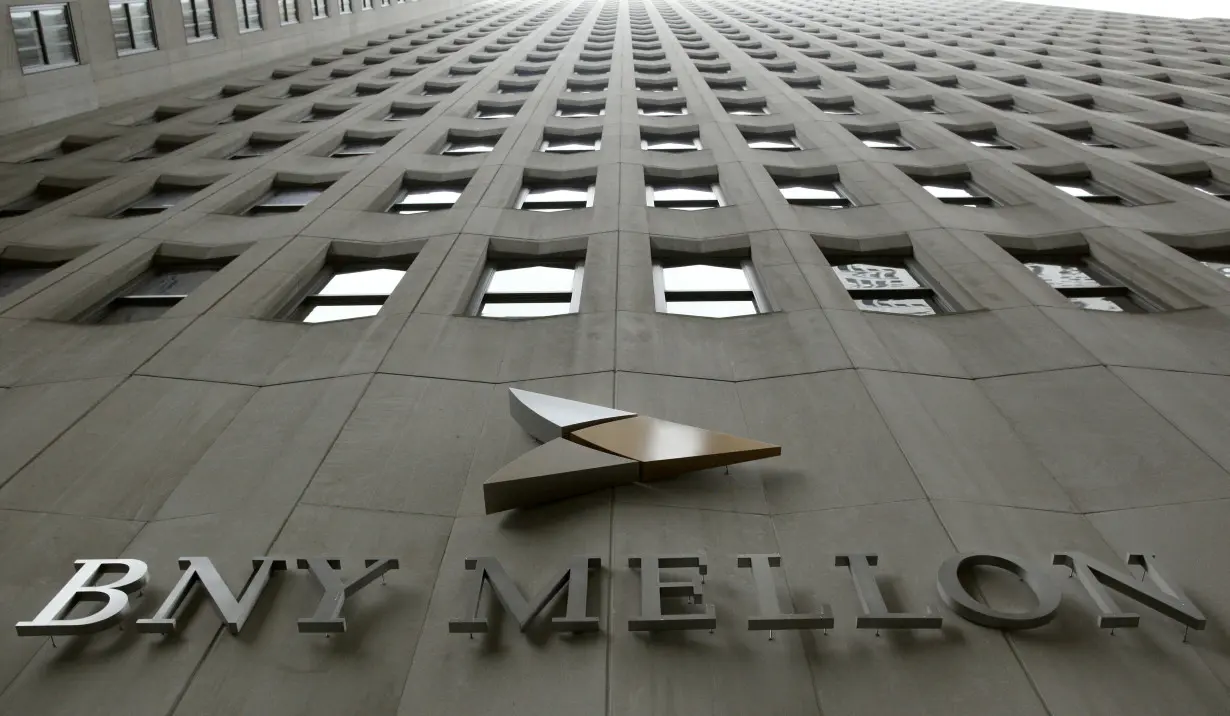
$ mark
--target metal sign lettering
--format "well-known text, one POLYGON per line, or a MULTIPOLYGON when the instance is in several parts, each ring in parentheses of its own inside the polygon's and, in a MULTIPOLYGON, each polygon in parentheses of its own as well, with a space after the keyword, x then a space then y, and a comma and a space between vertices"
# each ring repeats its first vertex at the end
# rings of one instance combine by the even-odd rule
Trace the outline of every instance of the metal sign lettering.
MULTIPOLYGON (((342 613, 346 600, 400 564, 392 557, 363 559, 364 571, 350 579, 341 576, 341 559, 321 557, 287 558, 255 557, 252 574, 237 597, 207 557, 180 558, 183 574, 152 616, 135 620, 138 632, 170 634, 179 630, 183 610, 192 592, 202 590, 231 634, 238 634, 248 621, 274 573, 294 567, 310 571, 323 593, 313 615, 298 620, 299 633, 338 633, 347 630, 342 613)), ((943 604, 960 618, 981 626, 1005 630, 1034 629, 1052 622, 1063 598, 1055 578, 1042 567, 1013 556, 990 553, 971 553, 951 556, 939 567, 936 585, 943 604), (970 593, 960 579, 962 572, 977 567, 999 568, 1017 576, 1030 588, 1038 604, 1025 612, 1010 612, 992 608, 970 593)), ((566 593, 565 614, 548 621, 553 631, 592 632, 600 630, 599 617, 587 614, 590 575, 603 567, 599 556, 578 556, 568 562, 532 601, 527 599, 495 557, 467 558, 466 617, 449 620, 449 632, 470 634, 490 632, 489 621, 481 615, 485 585, 497 602, 512 615, 522 630, 566 593)), ((77 571, 33 619, 15 624, 18 636, 87 635, 121 625, 133 609, 133 595, 140 596, 150 577, 147 564, 137 559, 84 559, 76 561, 77 571), (67 616, 84 602, 99 602, 103 606, 85 616, 67 616), (120 575, 109 583, 100 581, 107 575, 120 575)), ((1053 554, 1052 564, 1068 566, 1100 613, 1098 625, 1105 629, 1138 627, 1140 615, 1119 610, 1107 588, 1193 630, 1205 630, 1208 620, 1180 589, 1167 580, 1152 557, 1132 552, 1126 562, 1144 570, 1140 581, 1079 551, 1053 554)), ((627 621, 629 631, 716 630, 716 607, 704 603, 704 583, 710 567, 703 554, 631 556, 627 565, 640 573, 640 614, 627 621), (697 606, 685 613, 664 613, 663 600, 685 598, 697 606), (686 581, 665 574, 680 570, 696 570, 686 581)), ((835 566, 848 568, 862 609, 852 625, 857 629, 940 629, 944 619, 928 606, 925 613, 889 612, 872 569, 880 563, 877 555, 869 553, 837 554, 835 566)), ((795 630, 830 629, 837 623, 828 604, 811 614, 784 614, 778 601, 772 570, 781 566, 780 554, 738 554, 735 566, 750 569, 760 613, 747 618, 748 631, 795 630)))

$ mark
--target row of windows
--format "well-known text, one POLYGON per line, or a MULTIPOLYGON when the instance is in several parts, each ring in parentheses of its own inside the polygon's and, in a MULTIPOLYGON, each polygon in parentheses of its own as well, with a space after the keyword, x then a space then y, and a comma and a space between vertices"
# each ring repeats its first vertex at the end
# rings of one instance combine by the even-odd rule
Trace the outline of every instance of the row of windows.
MULTIPOLYGON (((715 318, 757 314, 770 310, 750 259, 691 262, 655 258, 653 269, 655 304, 658 312, 715 318)), ((577 313, 584 270, 581 261, 506 261, 489 261, 467 310, 469 315, 491 318, 527 318, 577 313)), ((377 262, 338 262, 325 266, 275 317, 309 324, 375 316, 406 273, 412 258, 377 262)), ((955 310, 952 304, 911 258, 866 258, 837 255, 829 258, 834 273, 860 310, 922 316, 955 310)), ((220 261, 156 265, 78 318, 81 322, 122 323, 154 319, 188 296, 227 264, 220 261)), ((1129 287, 1088 255, 1021 255, 1016 258, 1036 276, 1082 309, 1116 312, 1145 312, 1163 308, 1129 287)), ((0 296, 6 295, 56 269, 58 265, 9 263, 0 265, 0 296)), ((1197 256, 1198 260, 1230 280, 1230 256, 1197 256)))
MULTIPOLYGON (((716 177, 687 181, 667 180, 646 175, 646 206, 685 210, 716 208, 727 205, 716 177)), ((596 186, 592 178, 565 182, 525 181, 515 201, 514 209, 553 212, 590 207, 594 204, 596 186)), ((790 204, 840 209, 858 205, 837 178, 802 178, 779 175, 769 171, 784 199, 790 204)), ((451 208, 467 185, 468 181, 433 184, 414 182, 405 184, 387 212, 406 215, 451 208)), ((942 203, 969 208, 999 207, 1002 203, 966 175, 952 175, 938 178, 913 178, 925 191, 942 203)), ((275 183, 264 195, 239 213, 252 216, 297 212, 326 190, 332 183, 306 184, 275 183)), ((1065 195, 1090 203, 1129 206, 1136 202, 1086 174, 1039 176, 1065 195)), ((204 187, 156 183, 148 193, 110 215, 114 218, 130 218, 161 213, 192 197, 204 187)), ((0 218, 19 217, 72 195, 76 189, 40 184, 33 192, 0 208, 0 218)), ((1230 184, 1207 172, 1170 176, 1209 197, 1230 201, 1230 184)), ((546 151, 571 153, 591 148, 583 138, 545 138, 546 151)), ((370 139, 341 144, 334 154, 358 156, 375 150, 381 143, 370 139)), ((445 153, 466 154, 490 151, 490 146, 474 141, 445 144, 445 153)), ((642 139, 642 143, 660 142, 663 152, 694 148, 685 138, 642 139)), ((247 144, 249 153, 267 151, 269 147, 247 144)))
MULTIPOLYGON (((79 63, 69 2, 43 5, 11 7, 9 11, 13 26, 20 64, 25 73, 74 65, 79 63)), ((155 50, 160 46, 150 0, 110 0, 109 5, 114 43, 117 55, 122 56, 155 50)), ((180 0, 182 19, 188 41, 193 42, 217 38, 212 0, 180 0)), ((234 0, 238 19, 238 32, 243 33, 264 29, 260 0, 234 0)), ((285 25, 300 22, 298 0, 276 0, 280 24, 285 25)), ((311 0, 313 20, 327 17, 326 0, 311 0)), ((354 0, 339 0, 339 11, 344 14, 354 12, 354 0)), ((373 0, 359 0, 361 10, 373 10, 373 0)), ((380 6, 389 6, 393 0, 377 0, 380 6)), ((408 0, 395 0, 402 4, 408 0)))

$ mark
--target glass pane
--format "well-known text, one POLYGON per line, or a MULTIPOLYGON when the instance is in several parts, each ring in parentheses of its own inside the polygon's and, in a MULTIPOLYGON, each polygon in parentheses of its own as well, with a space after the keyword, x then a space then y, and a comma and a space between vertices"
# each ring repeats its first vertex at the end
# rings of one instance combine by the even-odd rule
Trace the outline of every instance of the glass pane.
POLYGON ((905 146, 900 140, 892 139, 887 140, 875 139, 864 139, 861 140, 864 145, 870 148, 901 148, 905 146))
POLYGON ((173 206, 196 193, 197 189, 170 189, 156 188, 148 194, 130 205, 129 209, 168 208, 173 206))
POLYGON ((833 269, 846 289, 905 289, 920 288, 921 284, 904 267, 870 263, 851 263, 835 265, 833 269))
POLYGON ((114 41, 117 51, 122 52, 133 50, 132 38, 129 29, 127 16, 124 3, 110 3, 110 10, 114 41))
POLYGON ((746 272, 741 268, 727 267, 701 264, 667 267, 662 270, 664 290, 669 292, 682 291, 746 291, 751 289, 746 272))
POLYGON ((552 302, 548 303, 484 303, 480 311, 480 316, 487 317, 529 317, 562 315, 570 313, 570 304, 561 302, 552 302))
POLYGON ((493 151, 494 145, 478 143, 449 143, 442 153, 448 154, 464 154, 487 153, 493 151))
POLYGON ((315 294, 323 296, 348 295, 374 295, 385 296, 390 295, 405 274, 405 269, 378 268, 374 269, 343 269, 336 271, 327 283, 315 294))
POLYGON ((859 308, 866 311, 891 313, 907 315, 933 315, 937 312, 925 299, 866 299, 855 301, 859 308))
POLYGON ((27 10, 11 10, 10 15, 13 26, 20 62, 23 67, 35 67, 43 64, 43 58, 41 53, 34 12, 27 10))
POLYGON ((750 301, 672 301, 667 303, 667 313, 682 315, 710 317, 729 317, 747 315, 752 315, 757 313, 754 302, 750 301))
POLYGON ((1040 278, 1053 287, 1058 288, 1073 288, 1096 287, 1107 285, 1092 277, 1076 264, 1029 262, 1024 262, 1024 265, 1040 278))
POLYGON ((644 147, 646 150, 663 151, 690 151, 699 149, 694 141, 681 139, 679 140, 646 140, 644 147))
POLYGON ((133 30, 133 44, 135 49, 154 49, 156 45, 152 20, 150 16, 148 2, 129 3, 128 8, 133 30))
POLYGON ((408 191, 398 200, 398 204, 428 204, 446 206, 452 206, 461 195, 462 191, 453 189, 416 189, 408 191))
POLYGON ((1124 312, 1123 308, 1113 301, 1109 299, 1100 297, 1071 297, 1070 301, 1084 309, 1091 310, 1113 312, 1124 312))
POLYGON ((529 191, 524 204, 552 202, 582 202, 588 200, 588 191, 583 189, 561 188, 534 188, 529 191))
POLYGON ((767 150, 793 150, 798 148, 791 140, 771 139, 753 139, 748 141, 749 148, 767 150))
POLYGON ((125 305, 110 305, 98 322, 104 324, 121 324, 156 319, 163 315, 167 310, 169 306, 125 305))
POLYGON ((330 306, 314 306, 303 319, 303 323, 322 323, 357 318, 374 316, 379 312, 382 306, 378 304, 366 304, 362 305, 330 306))
POLYGON ((967 198, 975 196, 967 187, 962 185, 942 184, 922 184, 923 188, 934 197, 939 198, 967 198))
POLYGON ((697 201, 711 201, 716 200, 716 196, 711 188, 679 187, 656 187, 652 188, 654 202, 697 201))
POLYGON ((1069 184, 1054 184, 1054 187, 1072 196, 1080 198, 1094 196, 1094 192, 1090 191, 1087 185, 1078 183, 1073 183, 1069 184))
POLYGON ((178 296, 187 295, 217 273, 217 269, 212 268, 192 269, 156 270, 145 277, 125 294, 134 296, 149 295, 178 296))
POLYGON ((1220 273, 1224 277, 1230 279, 1230 262, 1220 261, 1203 261, 1202 263, 1212 269, 1220 273))
POLYGON ((571 152, 594 151, 596 148, 596 140, 549 140, 544 151, 565 152, 571 152))
POLYGON ((570 268, 543 266, 530 266, 521 268, 496 270, 487 290, 488 293, 507 293, 550 292, 571 293, 573 286, 575 270, 570 268))
POLYGON ((275 190, 265 199, 261 202, 261 206, 305 206, 324 190, 317 188, 281 188, 275 190))
POLYGON ((814 200, 819 199, 826 200, 843 199, 842 195, 834 189, 823 188, 821 187, 804 185, 780 186, 779 188, 783 197, 789 200, 814 200))
POLYGON ((0 269, 0 297, 9 294, 50 272, 52 268, 13 268, 9 269, 0 269))

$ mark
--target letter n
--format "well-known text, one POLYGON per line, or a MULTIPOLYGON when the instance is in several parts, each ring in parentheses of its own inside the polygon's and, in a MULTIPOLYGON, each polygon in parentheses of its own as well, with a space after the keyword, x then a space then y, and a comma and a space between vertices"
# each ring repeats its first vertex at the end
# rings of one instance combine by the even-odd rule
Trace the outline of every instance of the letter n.
POLYGON ((1138 614, 1120 611, 1106 591, 1107 587, 1132 600, 1196 630, 1204 630, 1207 619, 1178 588, 1170 585, 1150 557, 1139 553, 1128 553, 1127 564, 1141 566, 1151 583, 1136 579, 1080 552, 1061 552, 1053 555, 1053 564, 1067 566, 1078 579, 1100 612, 1098 624, 1101 628, 1137 627, 1140 619, 1138 614))

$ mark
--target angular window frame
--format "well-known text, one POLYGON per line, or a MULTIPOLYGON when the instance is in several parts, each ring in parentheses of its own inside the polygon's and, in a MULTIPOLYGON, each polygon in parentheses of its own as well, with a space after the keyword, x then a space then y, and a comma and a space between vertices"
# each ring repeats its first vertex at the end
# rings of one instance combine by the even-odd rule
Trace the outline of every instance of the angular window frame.
POLYGON ((455 181, 442 182, 412 181, 403 181, 390 205, 385 209, 385 213, 407 216, 438 211, 446 211, 454 207, 469 183, 469 179, 455 181), (422 198, 438 192, 457 192, 451 203, 440 201, 414 201, 415 198, 422 198))
POLYGON ((263 10, 260 0, 235 0, 239 33, 244 34, 263 30, 263 10))
POLYGON ((659 208, 675 210, 686 210, 690 211, 705 210, 727 206, 727 204, 718 180, 712 180, 705 183, 682 180, 651 180, 647 176, 645 187, 646 206, 650 208, 659 208), (655 198, 655 193, 675 189, 702 190, 706 185, 713 199, 669 199, 664 202, 655 198), (671 183, 657 183, 659 181, 671 183))
POLYGON ((812 177, 799 179, 784 177, 773 177, 774 183, 788 204, 796 206, 807 206, 834 209, 852 208, 858 205, 850 194, 842 185, 839 179, 832 179, 812 177), (795 187, 835 193, 836 197, 817 197, 811 198, 803 197, 792 199, 785 195, 785 188, 795 187))
POLYGON ((162 184, 155 182, 145 194, 109 215, 109 218, 120 219, 143 217, 160 214, 176 206, 200 191, 206 187, 191 187, 162 184))
POLYGON ((137 292, 145 285, 156 281, 159 276, 172 273, 207 273, 216 275, 230 262, 230 258, 213 261, 157 261, 117 292, 77 317, 76 322, 111 324, 136 322, 158 319, 168 309, 185 299, 202 284, 210 280, 212 275, 203 279, 192 288, 181 293, 137 292), (156 314, 125 320, 108 320, 128 309, 147 309, 162 308, 156 314))
POLYGON ((834 254, 830 252, 825 256, 839 282, 853 300, 860 311, 896 315, 928 316, 954 312, 954 305, 937 291, 926 273, 911 256, 860 255, 856 254, 834 254), (903 271, 918 286, 884 287, 860 287, 848 285, 838 266, 866 265, 878 268, 885 268, 903 271), (921 301, 930 309, 929 313, 882 310, 866 307, 865 301, 921 301))
POLYGON ((653 257, 653 284, 655 299, 655 310, 660 313, 698 317, 715 317, 692 313, 670 311, 671 304, 727 302, 738 303, 750 302, 754 310, 750 313, 734 314, 726 317, 750 316, 768 313, 770 308, 757 272, 751 258, 739 258, 727 259, 699 256, 683 258, 667 258, 653 257), (725 289, 670 291, 666 289, 665 269, 689 267, 690 266, 707 266, 741 270, 749 286, 745 289, 725 289))
POLYGON ((112 33, 117 56, 121 57, 155 51, 159 49, 158 35, 151 0, 110 0, 108 4, 111 18, 112 33), (139 35, 133 11, 133 6, 143 6, 149 27, 149 46, 137 46, 139 35), (121 37, 126 38, 128 45, 127 49, 122 48, 119 41, 121 37))
POLYGON ((23 74, 29 74, 80 65, 80 55, 77 45, 70 3, 52 3, 48 4, 20 5, 9 7, 10 23, 14 33, 14 41, 18 55, 18 63, 23 74), (71 60, 52 61, 51 47, 48 43, 48 36, 52 34, 51 18, 56 15, 62 16, 67 37, 67 50, 71 56, 71 60), (29 13, 33 44, 26 47, 26 51, 36 51, 41 61, 37 64, 28 64, 22 60, 20 40, 21 36, 16 19, 16 15, 29 13))
POLYGON ((331 158, 352 158, 372 155, 378 153, 392 138, 363 138, 344 135, 341 141, 327 156, 331 158))
POLYGON ((983 208, 1000 206, 999 202, 990 194, 981 188, 969 177, 959 178, 946 177, 932 179, 928 178, 922 179, 915 177, 910 177, 934 199, 943 203, 971 208, 983 208), (928 186, 940 187, 954 189, 958 188, 968 193, 968 197, 946 197, 938 196, 928 190, 928 186))
POLYGON ((1037 176, 1043 181, 1067 196, 1086 203, 1095 204, 1125 206, 1134 206, 1135 202, 1127 196, 1117 193, 1112 189, 1097 181, 1091 176, 1071 176, 1067 177, 1047 176, 1037 176), (1088 195, 1077 195, 1063 189, 1064 185, 1084 190, 1088 195))
POLYGON ((594 203, 596 192, 596 178, 587 178, 582 180, 553 182, 541 181, 523 182, 518 194, 513 208, 517 210, 545 212, 555 212, 591 208, 594 203), (544 192, 562 190, 584 191, 586 195, 583 205, 577 205, 583 200, 577 199, 558 201, 531 201, 535 192, 544 192), (526 207, 527 201, 531 205, 526 207))
POLYGON ((1160 306, 1142 296, 1118 278, 1087 254, 1025 253, 1013 253, 1013 257, 1017 260, 1038 280, 1046 284, 1083 309, 1117 313, 1144 313, 1162 310, 1160 306), (1039 271, 1035 270, 1030 264, 1075 268, 1097 285, 1095 286, 1067 286, 1057 285, 1046 280, 1039 271), (1077 301, 1082 298, 1105 300, 1119 307, 1120 311, 1108 311, 1084 306, 1077 301))
POLYGON ((216 17, 213 6, 213 0, 181 0, 181 9, 187 42, 192 43, 217 39, 216 17), (203 21, 202 16, 208 16, 203 21), (203 29, 207 26, 208 30, 203 29))
POLYGON ((584 275, 584 259, 550 261, 489 259, 484 269, 467 312, 470 316, 500 320, 525 320, 535 318, 574 314, 579 312, 584 275), (573 271, 571 288, 569 292, 491 292, 490 287, 498 272, 533 267, 542 267, 568 269, 573 271), (482 311, 487 304, 532 304, 560 304, 568 309, 560 312, 531 316, 485 316, 482 311))
POLYGON ((313 325, 365 318, 373 318, 382 310, 388 299, 405 278, 415 259, 411 257, 374 260, 342 259, 327 261, 311 280, 276 316, 276 320, 313 325), (401 271, 402 275, 387 293, 322 293, 333 279, 340 275, 381 269, 401 271), (337 307, 354 306, 377 307, 375 312, 365 315, 351 316, 325 321, 310 321, 306 320, 315 309, 323 307, 337 307))
POLYGON ((281 215, 299 212, 326 191, 333 184, 302 184, 280 183, 276 181, 258 199, 243 210, 239 215, 254 217, 260 217, 281 215), (280 193, 307 190, 319 190, 311 198, 301 204, 281 203, 266 203, 271 199, 275 199, 280 193))
POLYGON ((600 151, 602 142, 601 132, 576 136, 553 134, 549 131, 544 132, 542 141, 538 148, 538 152, 558 154, 575 154, 600 151), (566 145, 585 145, 585 148, 574 148, 566 145), (563 146, 554 148, 555 143, 563 146))

